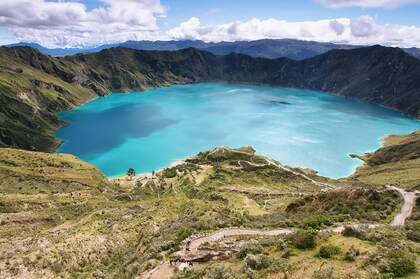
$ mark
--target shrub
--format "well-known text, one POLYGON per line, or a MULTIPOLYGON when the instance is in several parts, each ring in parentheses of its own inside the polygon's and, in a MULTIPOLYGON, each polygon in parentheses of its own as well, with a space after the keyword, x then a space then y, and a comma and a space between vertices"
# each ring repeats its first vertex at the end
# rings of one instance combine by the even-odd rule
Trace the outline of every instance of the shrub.
POLYGON ((409 223, 406 227, 406 235, 408 239, 416 242, 420 242, 420 221, 416 221, 409 223))
POLYGON ((247 267, 254 270, 259 270, 267 268, 271 265, 272 261, 273 260, 269 257, 265 255, 257 255, 248 254, 245 259, 245 263, 246 267, 247 267))
POLYGON ((177 231, 176 235, 177 241, 181 241, 187 238, 192 235, 194 231, 190 228, 181 228, 177 231))
POLYGON ((313 277, 315 279, 331 279, 335 278, 334 275, 334 269, 331 267, 327 268, 326 268, 318 270, 314 272, 313 277))
POLYGON ((177 175, 177 171, 176 168, 168 168, 170 169, 166 168, 168 169, 164 169, 162 173, 162 177, 165 178, 172 178, 176 176, 177 175))
POLYGON ((387 272, 391 272, 394 276, 398 277, 402 277, 412 273, 416 272, 416 263, 412 256, 407 252, 399 250, 389 250, 386 256, 388 263, 381 268, 381 271, 387 272))
POLYGON ((243 245, 240 249, 238 253, 238 257, 240 258, 244 258, 249 254, 259 254, 261 253, 263 249, 261 245, 259 243, 251 242, 243 245))
POLYGON ((211 279, 224 279, 235 278, 233 275, 233 271, 229 268, 225 267, 221 266, 223 267, 214 267, 210 269, 209 270, 206 275, 206 278, 211 279))
POLYGON ((314 248, 316 245, 316 232, 312 230, 298 230, 293 234, 292 239, 293 244, 296 248, 301 249, 307 249, 314 248))
POLYGON ((318 230, 323 228, 323 227, 332 225, 333 224, 330 218, 324 215, 313 215, 305 219, 303 226, 306 229, 310 229, 310 228, 318 230))
POLYGON ((343 236, 348 237, 352 237, 361 238, 362 233, 356 228, 350 226, 346 226, 343 231, 342 234, 343 236))
POLYGON ((360 254, 360 252, 357 248, 356 250, 353 246, 345 253, 344 259, 347 261, 355 261, 357 256, 361 255, 360 254))
POLYGON ((270 265, 267 269, 270 273, 275 273, 288 271, 292 269, 292 267, 288 262, 288 260, 284 259, 273 259, 270 265))
POLYGON ((329 244, 330 245, 325 245, 321 246, 319 251, 318 256, 322 258, 331 258, 331 257, 339 254, 341 250, 338 246, 333 245, 329 244))

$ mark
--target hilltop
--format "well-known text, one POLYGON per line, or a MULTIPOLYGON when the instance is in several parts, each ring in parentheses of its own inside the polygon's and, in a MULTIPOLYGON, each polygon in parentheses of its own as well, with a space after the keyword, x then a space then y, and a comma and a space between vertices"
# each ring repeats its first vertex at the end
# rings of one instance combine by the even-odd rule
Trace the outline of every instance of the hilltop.
MULTIPOLYGON (((292 39, 260 39, 262 40, 246 41, 222 42, 206 42, 198 40, 182 40, 160 41, 128 41, 120 43, 106 44, 91 48, 47 48, 35 43, 27 43, 23 42, 15 44, 7 45, 8 47, 23 46, 27 46, 35 48, 44 54, 55 56, 62 56, 86 53, 98 52, 104 49, 116 47, 120 47, 144 50, 173 51, 192 47, 210 52, 214 54, 224 55, 232 53, 238 53, 256 57, 274 59, 282 57, 297 60, 301 60, 313 57, 335 49, 352 49, 362 47, 362 46, 311 41, 307 41, 292 39)), ((403 48, 404 51, 419 59, 420 57, 420 48, 403 48)))
POLYGON ((283 58, 273 60, 237 54, 221 56, 191 48, 175 51, 143 51, 124 48, 111 48, 95 53, 61 57, 49 57, 30 47, 0 48, 0 124, 0 146, 15 147, 31 150, 50 151, 55 149, 59 143, 53 136, 53 132, 64 124, 57 117, 55 113, 70 109, 98 96, 103 96, 111 92, 140 91, 151 88, 181 83, 214 82, 241 82, 319 90, 382 105, 399 110, 405 114, 415 117, 420 117, 420 61, 397 48, 374 46, 349 50, 334 50, 315 57, 300 61, 283 58))

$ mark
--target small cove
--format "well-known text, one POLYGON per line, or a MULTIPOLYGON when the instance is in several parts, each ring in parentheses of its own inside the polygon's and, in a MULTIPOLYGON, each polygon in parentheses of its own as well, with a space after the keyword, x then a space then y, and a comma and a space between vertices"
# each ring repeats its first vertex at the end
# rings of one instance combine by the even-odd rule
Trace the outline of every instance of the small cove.
POLYGON ((179 85, 125 94, 112 94, 102 98, 98 98, 75 109, 59 114, 60 118, 69 121, 69 125, 56 132, 56 136, 64 142, 57 151, 73 154, 101 169, 108 176, 117 176, 125 173, 128 168, 133 167, 138 172, 148 172, 168 166, 172 162, 218 146, 238 147, 252 145, 259 154, 265 155, 290 166, 314 168, 322 175, 337 178, 350 175, 361 162, 349 157, 350 153, 362 153, 374 150, 381 146, 381 139, 390 134, 406 134, 420 128, 420 121, 402 117, 400 113, 374 105, 360 102, 320 92, 297 89, 235 84, 211 83, 179 85))

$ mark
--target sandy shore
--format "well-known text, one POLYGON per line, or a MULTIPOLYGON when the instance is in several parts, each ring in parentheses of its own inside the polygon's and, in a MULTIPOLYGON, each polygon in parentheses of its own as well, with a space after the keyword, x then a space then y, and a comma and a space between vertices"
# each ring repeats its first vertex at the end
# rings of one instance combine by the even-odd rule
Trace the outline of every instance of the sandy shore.
MULTIPOLYGON (((136 181, 141 180, 147 179, 151 179, 154 177, 152 172, 148 172, 150 173, 143 173, 137 174, 137 175, 130 178, 128 175, 124 175, 113 177, 108 178, 108 180, 112 183, 116 183, 120 185, 122 187, 131 187, 135 185, 136 181)), ((186 158, 182 160, 177 160, 171 163, 169 166, 155 171, 155 174, 161 173, 164 169, 176 167, 176 166, 184 164, 186 162, 186 158)))

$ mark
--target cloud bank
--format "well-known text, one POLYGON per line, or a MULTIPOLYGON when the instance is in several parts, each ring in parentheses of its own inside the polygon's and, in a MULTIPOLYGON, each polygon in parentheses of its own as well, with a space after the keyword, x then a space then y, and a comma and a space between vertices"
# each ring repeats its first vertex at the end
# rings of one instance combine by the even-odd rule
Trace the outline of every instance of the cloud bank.
MULTIPOLYGON (((379 44, 406 47, 420 47, 420 27, 403 25, 381 24, 377 23, 373 17, 367 15, 354 18, 341 18, 312 21, 303 21, 295 22, 271 18, 267 19, 254 18, 247 21, 242 21, 212 25, 203 25, 198 17, 193 17, 167 31, 159 30, 158 20, 166 16, 165 8, 159 0, 101 0, 101 6, 90 10, 82 3, 76 0, 62 1, 40 0, 22 0, 0 1, 0 26, 12 32, 18 41, 33 42, 50 47, 83 47, 129 40, 167 40, 172 39, 179 40, 186 39, 210 41, 216 42, 220 41, 253 40, 266 38, 275 39, 290 38, 295 39, 356 44, 379 44)), ((420 2, 419 0, 318 0, 327 5, 337 6, 354 5, 377 6, 393 6, 420 2)), ((212 9, 207 13, 217 13, 220 9, 212 9)))
POLYGON ((85 5, 75 0, 67 2, 55 2, 43 0, 14 0, 12 1, 0 1, 0 26, 5 27, 15 34, 17 39, 23 41, 38 42, 48 46, 80 46, 131 39, 152 38, 158 29, 156 18, 165 14, 165 10, 159 0, 101 0, 102 6, 88 11, 85 5))
POLYGON ((270 19, 262 20, 255 18, 248 21, 208 26, 201 24, 198 18, 193 17, 167 32, 167 37, 178 40, 185 39, 195 39, 207 41, 225 41, 248 40, 254 40, 266 38, 277 39, 287 38, 318 41, 323 42, 336 42, 354 44, 379 44, 406 47, 420 46, 420 27, 388 24, 382 25, 377 23, 373 17, 365 15, 357 18, 341 18, 328 20, 293 22, 274 19, 270 19))
POLYGON ((320 2, 325 5, 335 7, 348 7, 355 6, 369 8, 392 8, 410 4, 420 4, 420 0, 318 0, 318 2, 320 2))

